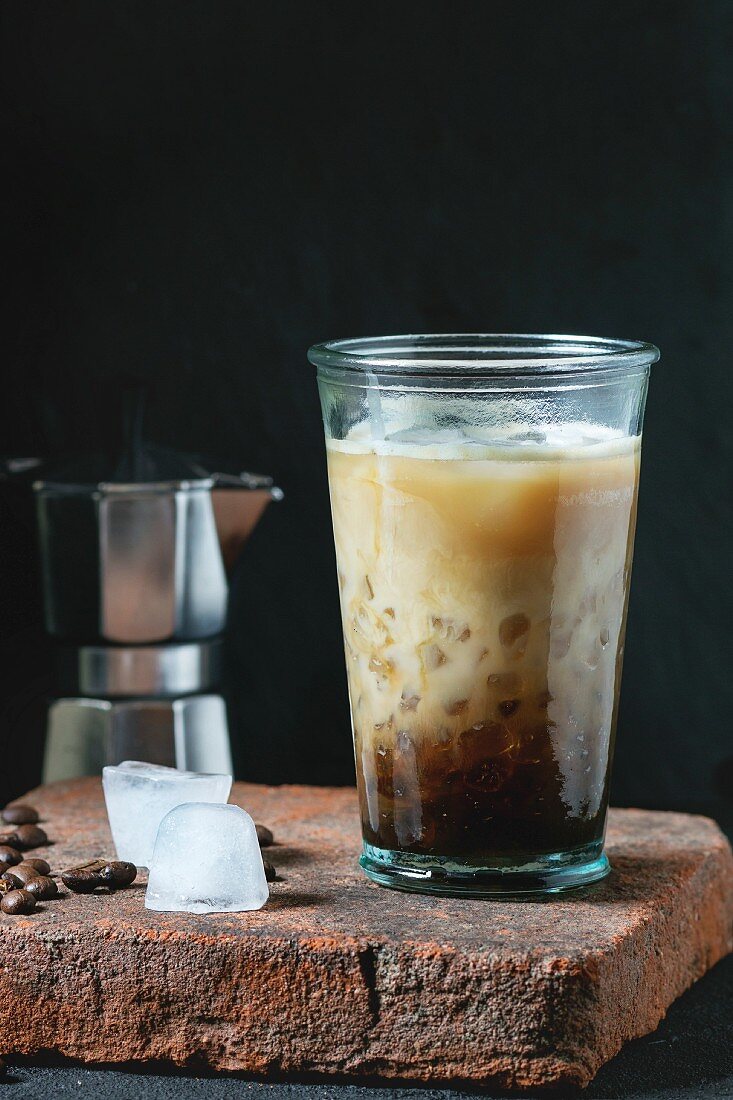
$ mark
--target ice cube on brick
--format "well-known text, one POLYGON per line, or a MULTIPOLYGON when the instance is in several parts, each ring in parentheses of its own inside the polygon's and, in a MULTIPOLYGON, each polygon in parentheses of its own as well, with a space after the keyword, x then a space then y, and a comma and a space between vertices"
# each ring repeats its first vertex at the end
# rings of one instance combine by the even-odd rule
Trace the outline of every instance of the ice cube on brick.
POLYGON ((186 802, 209 803, 227 803, 233 779, 230 775, 197 773, 136 761, 125 761, 119 765, 104 767, 103 772, 103 784, 108 816, 118 858, 149 868, 159 824, 174 807, 186 802))
POLYGON ((146 908, 157 911, 199 913, 259 910, 268 900, 269 892, 254 820, 238 806, 189 803, 174 808, 161 822, 151 865, 145 902, 146 908))

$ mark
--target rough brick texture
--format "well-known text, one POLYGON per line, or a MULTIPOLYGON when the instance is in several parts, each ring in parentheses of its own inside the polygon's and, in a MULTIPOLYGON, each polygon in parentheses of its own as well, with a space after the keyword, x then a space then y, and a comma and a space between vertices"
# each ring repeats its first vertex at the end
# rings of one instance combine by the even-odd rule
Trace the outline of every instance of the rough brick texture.
MULTIPOLYGON (((355 792, 349 789, 237 786, 232 797, 275 831, 279 845, 269 850, 283 880, 273 884, 270 904, 260 913, 206 916, 150 913, 144 909, 142 884, 112 896, 69 896, 26 918, 0 916, 0 1052, 53 1052, 90 1062, 153 1060, 254 1072, 327 1072, 432 1080, 463 1080, 514 1088, 586 1083, 626 1040, 652 1030, 678 995, 733 947, 733 857, 715 823, 695 816, 628 810, 611 811, 608 846, 614 869, 608 881, 549 902, 496 902, 430 898, 387 891, 367 882, 356 865, 359 837, 355 792)), ((39 809, 55 847, 47 849, 55 869, 92 856, 113 854, 98 780, 59 783, 26 796, 39 809)))

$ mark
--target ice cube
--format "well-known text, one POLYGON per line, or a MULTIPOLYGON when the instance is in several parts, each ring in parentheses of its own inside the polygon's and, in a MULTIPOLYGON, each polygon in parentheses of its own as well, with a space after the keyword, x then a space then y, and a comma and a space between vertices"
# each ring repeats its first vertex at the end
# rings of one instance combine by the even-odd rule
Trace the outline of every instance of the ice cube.
POLYGON ((201 913, 259 910, 268 901, 269 893, 255 824, 249 814, 237 806, 188 803, 173 809, 161 822, 155 845, 145 902, 146 908, 157 911, 201 913))
POLYGON ((108 816, 118 858, 132 862, 139 866, 149 867, 159 826, 162 820, 174 807, 186 802, 227 803, 233 779, 230 775, 197 773, 136 761, 125 761, 117 766, 108 766, 103 769, 103 784, 108 816))

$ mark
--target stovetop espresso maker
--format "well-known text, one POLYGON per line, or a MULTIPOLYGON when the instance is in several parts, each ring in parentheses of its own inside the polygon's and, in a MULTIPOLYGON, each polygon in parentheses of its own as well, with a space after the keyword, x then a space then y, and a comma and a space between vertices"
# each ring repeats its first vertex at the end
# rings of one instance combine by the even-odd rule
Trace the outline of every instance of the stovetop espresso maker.
POLYGON ((200 771, 232 772, 232 761, 225 706, 220 693, 222 634, 226 623, 229 571, 269 502, 283 497, 269 477, 246 473, 212 472, 196 458, 136 442, 108 479, 92 479, 95 462, 88 460, 42 476, 34 483, 42 570, 46 627, 56 645, 58 698, 50 705, 43 777, 45 782, 99 772, 104 765, 131 758, 200 771))

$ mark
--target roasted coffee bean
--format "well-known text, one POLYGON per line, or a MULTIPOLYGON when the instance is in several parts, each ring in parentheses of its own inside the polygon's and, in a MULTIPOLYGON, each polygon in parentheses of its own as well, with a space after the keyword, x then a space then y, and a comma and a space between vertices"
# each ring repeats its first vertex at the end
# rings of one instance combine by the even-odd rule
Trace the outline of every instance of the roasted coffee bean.
POLYGON ((0 898, 5 894, 13 890, 18 888, 17 884, 11 882, 1 877, 0 878, 0 898))
POLYGON ((50 873, 50 866, 48 862, 39 858, 30 858, 23 860, 23 865, 33 866, 39 875, 46 876, 50 873))
POLYGON ((19 888, 24 885, 24 879, 14 874, 14 868, 5 871, 0 877, 0 881, 8 883, 11 889, 19 888))
POLYGON ((39 876, 39 871, 29 863, 23 862, 15 866, 8 872, 11 877, 17 880, 23 885, 30 880, 39 876))
POLYGON ((106 885, 111 889, 122 888, 129 886, 135 879, 137 875, 137 868, 134 864, 123 861, 109 861, 99 872, 106 885))
POLYGON ((269 860, 263 858, 263 862, 266 880, 267 882, 271 882, 275 880, 277 876, 276 868, 274 866, 269 860))
POLYGON ((77 865, 70 870, 88 870, 97 872, 101 872, 108 863, 110 861, 98 858, 87 861, 79 865, 77 865))
POLYGON ((35 824, 39 819, 39 815, 36 809, 26 804, 15 804, 6 807, 1 816, 6 823, 14 825, 35 824))
POLYGON ((63 872, 61 876, 62 881, 72 892, 83 894, 88 894, 105 885, 104 881, 98 871, 87 867, 77 867, 63 872))
POLYGON ((272 845, 274 841, 273 832, 268 828, 260 824, 256 824, 256 829, 257 837, 260 847, 266 847, 272 845))
POLYGON ((16 889, 6 894, 0 903, 0 908, 3 913, 11 915, 23 915, 33 912, 36 906, 36 900, 34 896, 25 889, 16 889))
POLYGON ((48 900, 58 896, 58 887, 55 881, 49 876, 37 876, 28 880, 25 886, 25 890, 33 895, 38 900, 48 900))
POLYGON ((2 844, 0 847, 0 860, 9 866, 13 866, 19 864, 23 858, 22 854, 16 848, 2 844))
POLYGON ((22 850, 32 849, 45 844, 48 842, 48 838, 43 829, 36 825, 32 824, 25 824, 19 826, 16 831, 16 836, 17 846, 22 850))

